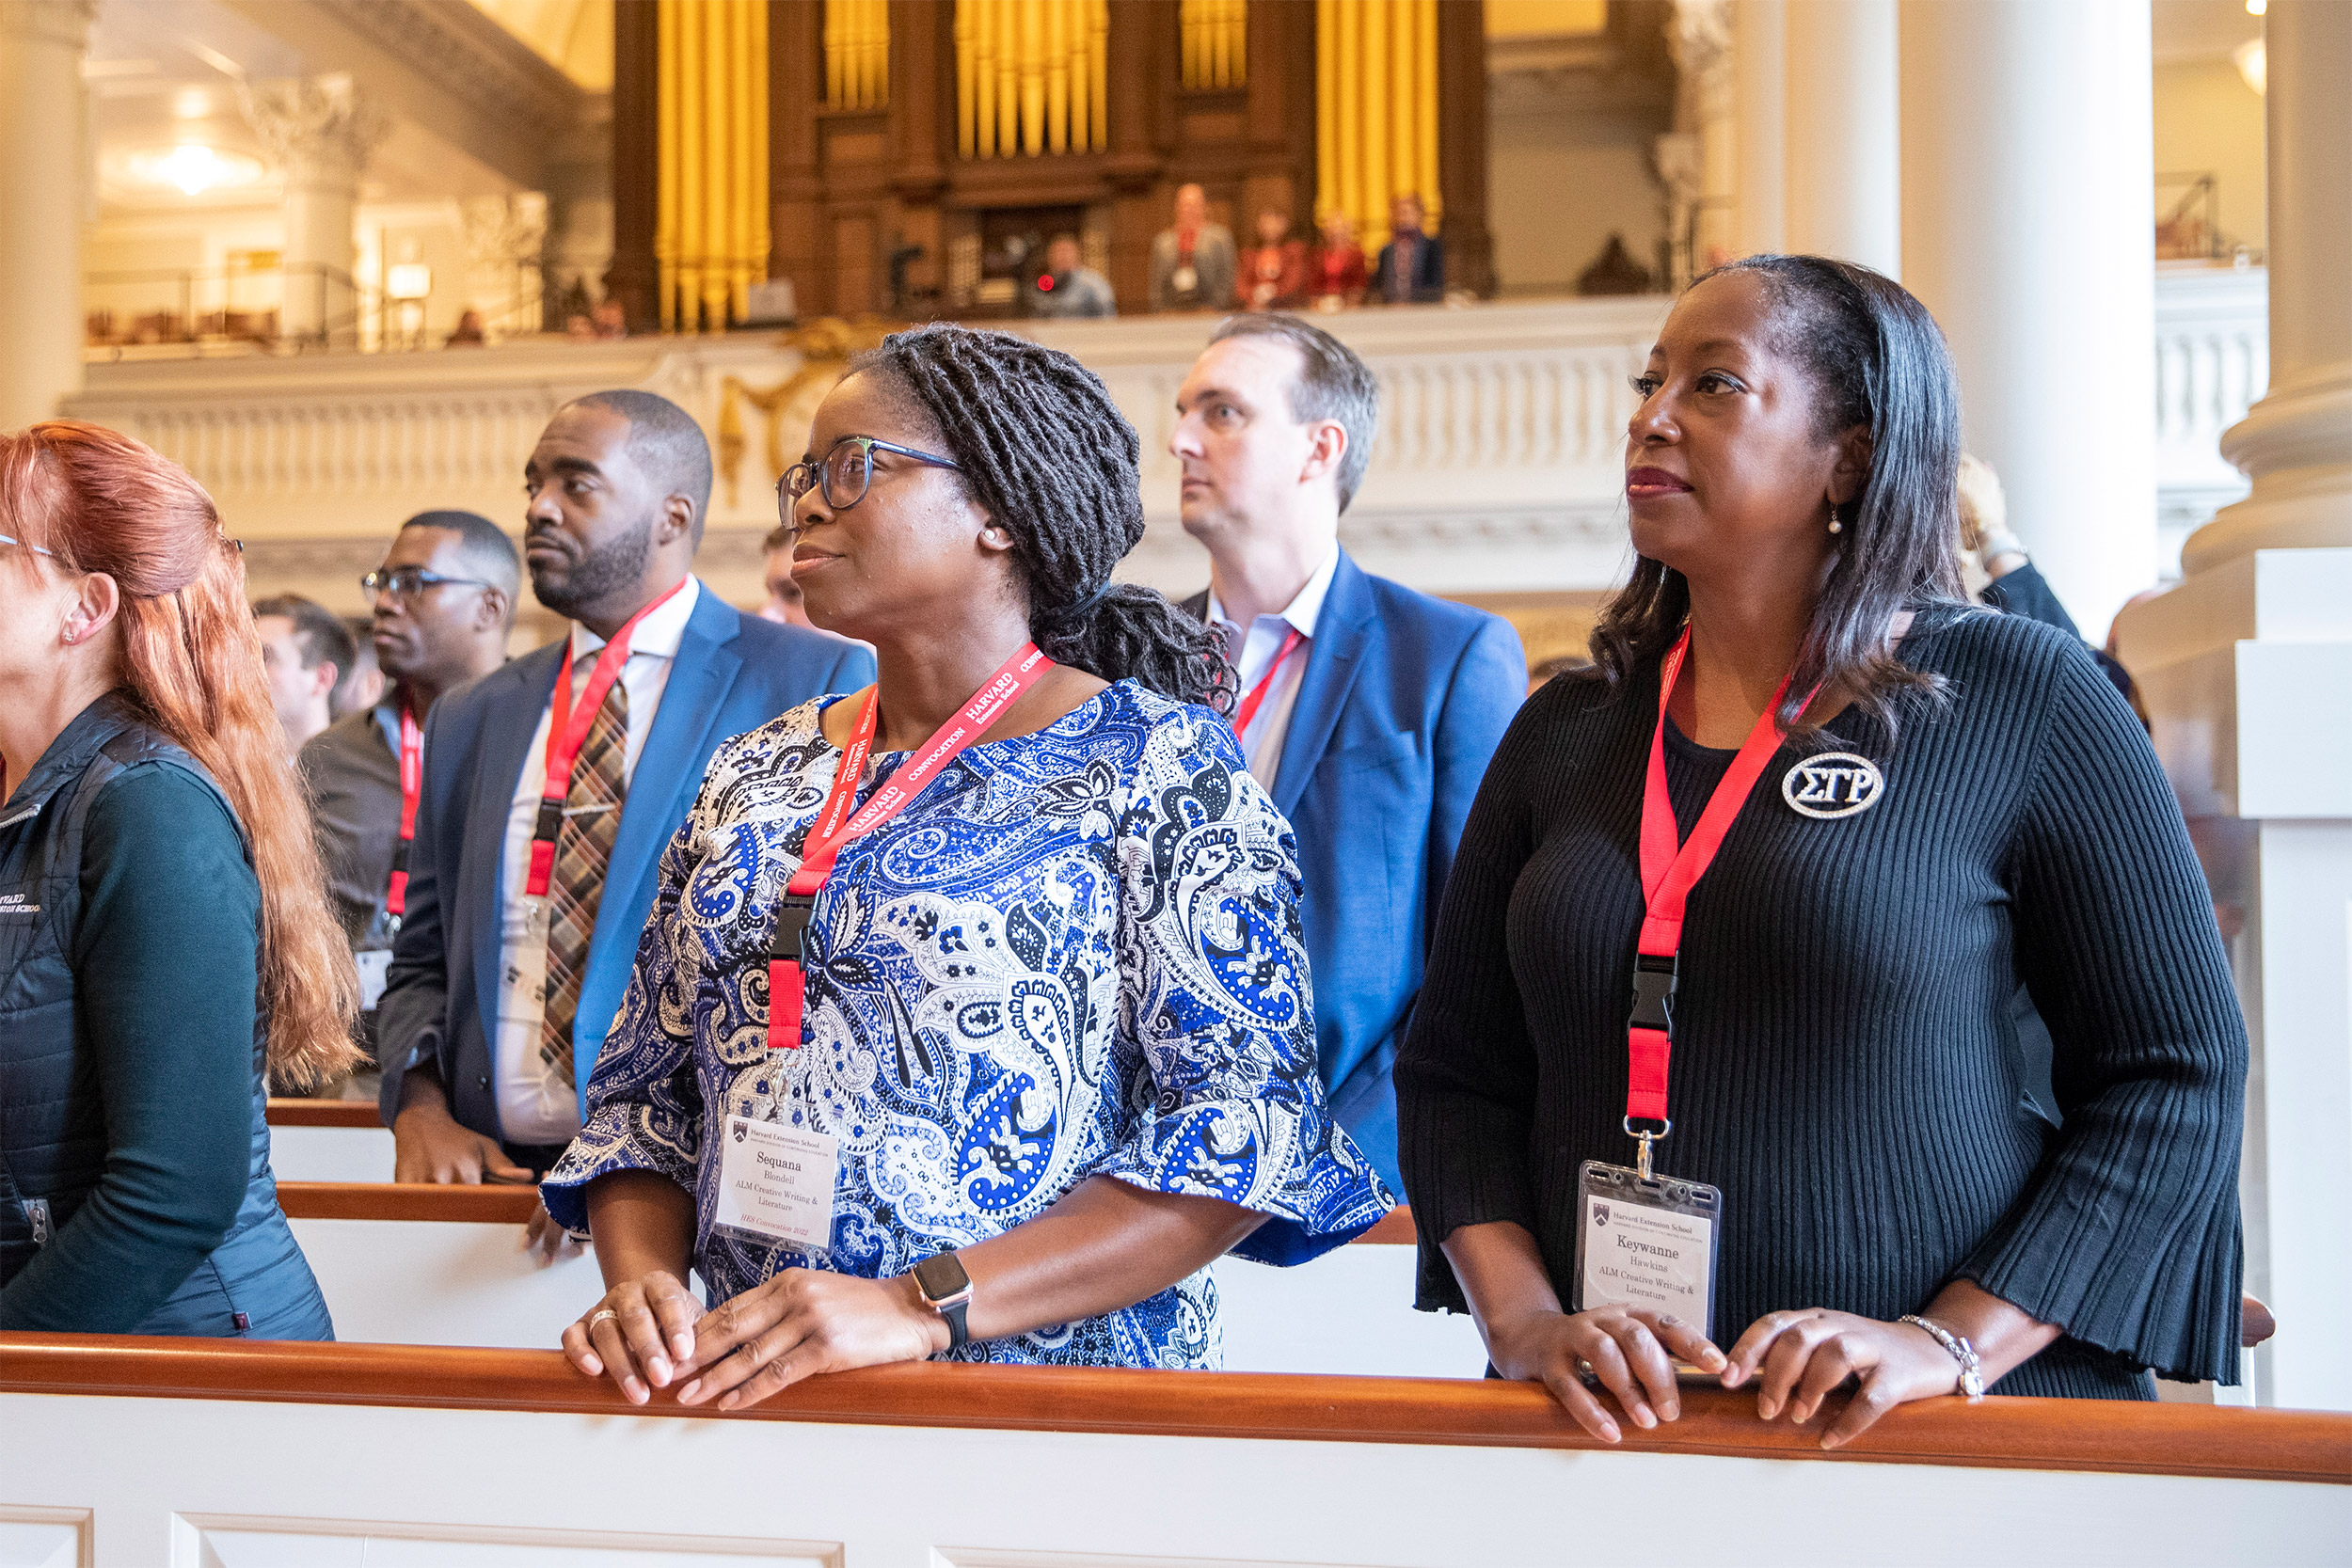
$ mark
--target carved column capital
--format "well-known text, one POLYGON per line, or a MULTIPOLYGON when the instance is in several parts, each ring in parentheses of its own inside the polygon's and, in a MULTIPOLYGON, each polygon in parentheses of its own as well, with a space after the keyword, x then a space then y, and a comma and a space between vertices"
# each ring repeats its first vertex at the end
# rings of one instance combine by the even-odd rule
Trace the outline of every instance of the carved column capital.
POLYGON ((239 98, 246 116, 279 165, 289 171, 304 167, 345 173, 356 182, 367 160, 389 135, 390 119, 361 93, 350 74, 341 72, 314 77, 281 79, 240 86, 239 98))
POLYGON ((88 31, 96 13, 96 0, 0 0, 0 35, 82 51, 87 46, 88 31))

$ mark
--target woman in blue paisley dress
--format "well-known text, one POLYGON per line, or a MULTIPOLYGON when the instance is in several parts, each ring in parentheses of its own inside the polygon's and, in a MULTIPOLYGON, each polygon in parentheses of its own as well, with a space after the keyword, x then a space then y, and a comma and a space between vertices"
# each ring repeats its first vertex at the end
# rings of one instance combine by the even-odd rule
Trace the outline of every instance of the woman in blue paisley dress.
POLYGON ((1067 356, 1004 335, 936 325, 893 337, 828 395, 781 498, 811 619, 877 647, 879 721, 860 803, 1031 640, 1055 663, 898 815, 841 847, 804 937, 802 1043, 770 1049, 769 928, 852 736, 865 694, 811 703, 719 749, 691 816, 669 847, 630 988, 589 1087, 587 1125, 542 1189, 558 1220, 592 1229, 609 1291, 564 1338, 572 1363, 641 1402, 668 1387, 684 1402, 737 1409, 814 1372, 938 1355, 1012 1363, 1214 1369, 1221 1354, 1212 1260, 1229 1251, 1274 1264, 1299 1263, 1362 1232, 1391 1206, 1370 1164, 1330 1117, 1319 1085, 1292 830, 1249 775, 1224 719, 1231 676, 1208 632, 1155 593, 1108 580, 1143 531, 1136 434, 1093 376, 1067 356), (716 1222, 730 1117, 830 1138, 839 1162, 825 1249, 716 1222), (961 1344, 912 1271, 949 1253, 971 1283, 961 1344), (709 1311, 682 1284, 691 1264, 711 1289, 709 1311))

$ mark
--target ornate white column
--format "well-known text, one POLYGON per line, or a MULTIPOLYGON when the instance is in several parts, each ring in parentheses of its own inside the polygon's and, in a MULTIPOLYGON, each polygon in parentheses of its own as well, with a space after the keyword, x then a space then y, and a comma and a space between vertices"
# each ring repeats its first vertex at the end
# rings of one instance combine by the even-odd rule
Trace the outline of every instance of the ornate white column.
POLYGON ((1737 179, 1732 245, 1734 257, 1786 251, 1786 185, 1784 162, 1787 147, 1784 95, 1786 72, 1787 0, 1738 0, 1734 43, 1737 179))
POLYGON ((2158 567, 2153 451, 2152 49, 2148 0, 2077 0, 2062 7, 2030 0, 1904 0, 1899 12, 1901 220, 1899 247, 1904 281, 1942 323, 1960 371, 1968 445, 2002 474, 2015 528, 2087 636, 2100 641, 2123 599, 2154 582, 2158 567))
POLYGON ((1899 166, 1898 11, 1896 0, 1785 0, 1784 89, 1779 103, 1786 138, 1783 164, 1786 248, 1792 252, 1828 255, 1863 263, 1891 277, 1899 275, 1901 225, 1899 166))
POLYGON ((388 118, 361 96, 349 73, 259 83, 241 91, 246 113, 279 165, 283 183, 286 233, 281 335, 327 346, 348 346, 355 339, 358 303, 351 280, 356 260, 355 219, 361 174, 369 156, 389 132, 388 118))
POLYGON ((2352 7, 2339 0, 2270 0, 2266 18, 2270 391, 2221 441, 2221 451, 2251 476, 2253 492, 2189 538, 2179 587, 2118 617, 2120 651, 2148 697, 2158 750, 2186 812, 2223 923, 2253 1044, 2242 1184, 2249 1288, 2278 1313, 2279 1336, 2254 1354, 2255 1388, 2263 1404, 2352 1410, 2352 1235, 2342 1199, 2352 1184, 2352 288, 2344 275, 2352 236, 2352 7))
POLYGON ((82 231, 87 218, 85 129, 87 121, 80 66, 95 8, 91 0, 0 0, 0 430, 11 431, 56 415, 59 399, 80 388, 85 335, 81 255, 82 231))

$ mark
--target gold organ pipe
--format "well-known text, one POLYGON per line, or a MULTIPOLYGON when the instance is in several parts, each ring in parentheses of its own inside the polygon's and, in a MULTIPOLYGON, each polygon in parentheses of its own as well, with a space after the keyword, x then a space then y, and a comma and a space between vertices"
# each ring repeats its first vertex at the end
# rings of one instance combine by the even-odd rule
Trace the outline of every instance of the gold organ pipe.
POLYGON ((730 113, 732 93, 731 40, 733 0, 723 0, 703 6, 706 48, 703 101, 705 132, 704 253, 701 295, 703 309, 702 331, 723 326, 726 309, 729 259, 734 246, 731 230, 733 180, 730 113))
POLYGON ((974 16, 976 156, 994 156, 996 150, 996 61, 995 21, 998 8, 981 4, 977 0, 960 0, 960 10, 969 10, 974 16))
POLYGON ((1074 152, 1086 151, 1091 144, 1090 120, 1093 108, 1090 92, 1091 75, 1089 39, 1090 5, 1064 3, 1064 39, 1059 54, 1066 62, 1070 97, 1069 150, 1074 152))
POLYGON ((1339 110, 1337 86, 1338 69, 1336 42, 1338 0, 1318 0, 1316 64, 1317 81, 1317 222, 1336 209, 1344 210, 1338 171, 1339 110))
POLYGON ((704 185, 703 118, 704 88, 700 71, 703 36, 703 8, 697 4, 678 5, 679 83, 680 103, 678 115, 680 176, 677 241, 679 260, 677 314, 679 330, 694 331, 698 325, 693 303, 699 298, 703 232, 704 185))
POLYGON ((1317 0, 1318 214, 1344 210, 1368 255, 1390 239, 1389 207, 1394 195, 1411 191, 1422 198, 1428 231, 1437 232, 1441 211, 1438 196, 1437 0, 1317 0))
POLYGON ((1070 103, 1068 60, 1064 39, 1064 21, 1070 8, 1059 0, 1040 0, 1043 31, 1044 115, 1043 125, 1048 151, 1058 153, 1068 151, 1070 103))
POLYGON ((1092 109, 1090 123, 1091 146, 1096 150, 1106 150, 1108 142, 1107 47, 1108 19, 1108 0, 1089 0, 1089 37, 1088 49, 1092 109))
POLYGON ((1034 156, 1044 151, 1044 11, 1046 0, 1019 0, 1019 34, 1021 146, 1023 152, 1034 156))
POLYGON ((994 8, 997 38, 997 155, 1010 157, 1018 153, 1020 143, 1020 123, 1019 0, 1002 0, 994 8))
POLYGON ((1180 81, 1184 87, 1197 89, 1206 84, 1203 66, 1206 0, 1180 0, 1179 12, 1180 33, 1180 81))
POLYGON ((677 273, 676 244, 680 175, 678 124, 680 103, 676 78, 681 57, 677 43, 678 17, 675 7, 664 5, 657 12, 657 214, 655 245, 659 293, 657 306, 659 327, 666 332, 675 327, 675 297, 677 273))
POLYGON ((825 65, 826 103, 829 107, 842 108, 849 103, 848 79, 849 51, 847 38, 850 6, 843 0, 825 0, 822 23, 822 44, 825 65))
POLYGON ((973 7, 960 3, 955 9, 954 33, 957 68, 957 115, 960 155, 968 160, 977 153, 977 42, 973 7))
POLYGON ((1246 87, 1248 81, 1248 0, 1229 0, 1232 15, 1232 85, 1246 87))

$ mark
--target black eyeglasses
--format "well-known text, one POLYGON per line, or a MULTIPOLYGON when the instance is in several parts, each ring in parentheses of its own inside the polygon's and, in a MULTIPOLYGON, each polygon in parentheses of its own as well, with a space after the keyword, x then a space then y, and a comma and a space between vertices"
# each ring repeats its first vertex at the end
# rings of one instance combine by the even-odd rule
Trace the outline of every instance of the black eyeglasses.
POLYGON ((929 466, 961 471, 954 460, 870 437, 847 435, 837 440, 819 463, 800 462, 788 468, 777 483, 778 513, 784 527, 798 531, 792 516, 793 504, 812 488, 818 488, 827 506, 837 512, 853 507, 866 496, 873 471, 872 453, 877 450, 899 455, 929 466))
POLYGON ((415 599, 428 589, 443 585, 493 586, 485 580, 450 577, 419 567, 410 566, 394 569, 372 571, 358 580, 369 604, 373 606, 381 598, 389 597, 405 601, 415 599))

